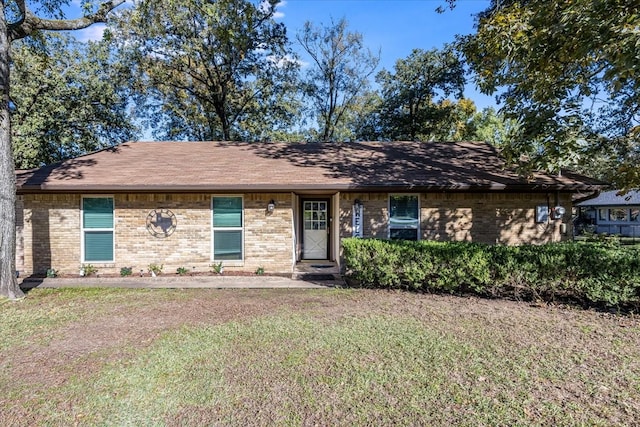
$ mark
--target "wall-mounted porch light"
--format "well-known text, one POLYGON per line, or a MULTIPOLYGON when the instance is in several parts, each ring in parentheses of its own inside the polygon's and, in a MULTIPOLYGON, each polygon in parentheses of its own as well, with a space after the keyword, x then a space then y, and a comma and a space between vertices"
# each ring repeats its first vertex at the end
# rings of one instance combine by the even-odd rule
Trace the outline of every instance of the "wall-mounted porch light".
POLYGON ((276 202, 272 199, 271 199, 268 204, 267 207, 267 212, 269 213, 273 213, 275 209, 276 205, 276 202))

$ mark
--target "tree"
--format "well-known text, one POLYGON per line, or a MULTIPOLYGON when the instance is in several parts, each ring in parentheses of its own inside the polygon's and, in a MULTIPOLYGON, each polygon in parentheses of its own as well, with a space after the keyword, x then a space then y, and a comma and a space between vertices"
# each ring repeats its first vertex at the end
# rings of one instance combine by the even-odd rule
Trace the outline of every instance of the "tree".
POLYGON ((457 115, 467 107, 465 103, 460 104, 451 101, 450 96, 461 100, 465 82, 463 67, 455 52, 449 46, 444 49, 424 51, 420 49, 414 49, 407 59, 401 59, 396 62, 393 73, 386 70, 381 71, 376 77, 381 92, 380 121, 380 132, 384 138, 394 140, 421 140, 448 139, 455 131, 457 115))
POLYGON ((316 115, 319 128, 319 139, 324 142, 336 140, 338 128, 344 125, 346 117, 354 106, 359 96, 365 92, 369 84, 369 78, 378 66, 380 54, 375 55, 364 47, 362 34, 356 32, 352 33, 347 31, 348 23, 344 18, 336 23, 332 21, 330 26, 318 28, 308 21, 296 38, 304 50, 311 58, 312 64, 306 75, 303 87, 305 96, 311 99, 314 114, 316 115))
POLYGON ((49 19, 45 16, 61 15, 60 6, 69 2, 58 0, 33 2, 37 11, 41 11, 45 17, 36 16, 24 0, 3 1, 0 17, 0 191, 0 295, 16 300, 24 296, 18 285, 15 271, 16 230, 16 181, 12 145, 10 111, 10 77, 11 43, 30 36, 39 31, 46 30, 73 30, 85 28, 97 22, 104 22, 108 14, 125 0, 112 0, 101 3, 96 8, 85 3, 85 16, 75 19, 49 19))
POLYGON ((247 0, 142 0, 134 8, 122 10, 112 29, 114 41, 119 45, 125 62, 129 64, 137 80, 137 88, 146 100, 145 117, 154 124, 156 137, 173 139, 230 140, 256 137, 257 129, 242 127, 256 117, 263 117, 263 127, 268 128, 276 121, 287 118, 286 114, 274 106, 294 86, 297 64, 289 47, 285 26, 272 20, 278 0, 265 0, 256 4, 247 0))
POLYGON ((512 136, 517 130, 518 125, 515 120, 506 118, 492 107, 486 107, 481 111, 474 114, 471 122, 472 134, 469 139, 487 142, 499 148, 505 147, 513 138, 512 136))
POLYGON ((69 158, 135 138, 135 128, 128 114, 128 94, 126 82, 121 80, 120 74, 113 65, 105 43, 90 42, 86 44, 77 42, 68 36, 60 34, 42 35, 37 47, 21 41, 14 45, 11 68, 12 84, 10 90, 13 106, 11 115, 12 125, 12 140, 15 163, 18 168, 33 168, 69 158))
POLYGON ((502 110, 507 118, 516 120, 519 124, 515 139, 505 147, 504 153, 514 163, 520 159, 528 159, 528 167, 558 171, 566 167, 582 167, 584 171, 594 157, 606 156, 615 169, 611 175, 618 186, 624 188, 640 186, 640 63, 636 54, 640 43, 638 2, 625 0, 575 0, 570 2, 557 0, 492 0, 490 7, 478 16, 476 33, 459 39, 460 45, 483 93, 500 93, 499 100, 504 103, 502 110))

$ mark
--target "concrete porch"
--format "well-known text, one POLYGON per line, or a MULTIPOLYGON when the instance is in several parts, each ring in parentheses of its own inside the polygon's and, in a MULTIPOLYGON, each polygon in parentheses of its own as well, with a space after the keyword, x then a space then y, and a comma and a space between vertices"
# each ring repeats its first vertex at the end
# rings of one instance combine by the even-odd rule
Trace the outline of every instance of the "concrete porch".
POLYGON ((294 280, 317 281, 342 281, 342 279, 338 265, 335 262, 327 260, 304 260, 296 263, 292 277, 294 280))

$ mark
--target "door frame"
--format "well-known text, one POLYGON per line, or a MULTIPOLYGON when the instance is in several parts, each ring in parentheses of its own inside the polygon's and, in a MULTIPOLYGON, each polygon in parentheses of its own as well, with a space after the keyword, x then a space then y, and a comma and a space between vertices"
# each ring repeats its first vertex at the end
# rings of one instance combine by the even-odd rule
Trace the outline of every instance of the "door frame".
POLYGON ((315 197, 312 195, 299 195, 298 218, 300 242, 299 255, 300 260, 331 260, 331 251, 333 235, 333 230, 332 200, 332 196, 322 195, 315 197), (304 258, 304 202, 327 202, 327 239, 325 251, 325 258, 304 258))

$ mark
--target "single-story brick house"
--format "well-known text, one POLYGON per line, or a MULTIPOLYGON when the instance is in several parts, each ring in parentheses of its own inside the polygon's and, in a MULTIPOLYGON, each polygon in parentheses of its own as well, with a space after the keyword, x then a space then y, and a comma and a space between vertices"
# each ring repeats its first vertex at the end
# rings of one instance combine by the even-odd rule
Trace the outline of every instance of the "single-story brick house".
POLYGON ((618 235, 626 237, 640 237, 640 191, 630 191, 624 194, 619 194, 617 190, 601 192, 597 197, 575 204, 580 210, 580 227, 585 230, 594 232, 600 234, 618 235))
POLYGON ((340 263, 341 239, 350 236, 389 238, 478 241, 502 244, 543 243, 571 238, 571 216, 560 211, 571 212, 573 193, 598 191, 603 183, 568 172, 558 176, 538 172, 526 180, 504 165, 496 149, 485 143, 452 143, 374 142, 318 144, 203 142, 132 142, 34 170, 17 171, 17 267, 25 276, 45 273, 50 267, 67 274, 77 273, 82 264, 91 264, 104 273, 117 274, 123 266, 145 271, 150 263, 163 264, 166 272, 181 267, 207 272, 213 263, 222 262, 227 270, 254 271, 260 266, 270 273, 289 273, 302 260, 328 260, 340 263))

